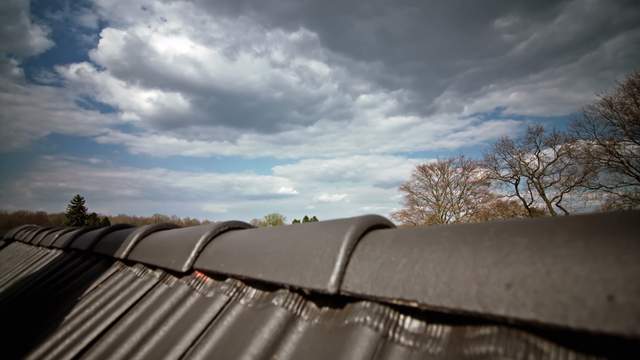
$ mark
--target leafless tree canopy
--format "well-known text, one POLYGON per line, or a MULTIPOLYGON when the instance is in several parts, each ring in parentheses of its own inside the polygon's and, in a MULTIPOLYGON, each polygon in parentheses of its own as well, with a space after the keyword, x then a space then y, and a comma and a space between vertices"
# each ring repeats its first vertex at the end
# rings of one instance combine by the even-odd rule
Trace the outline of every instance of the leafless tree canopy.
POLYGON ((516 140, 506 137, 497 141, 485 157, 485 165, 488 177, 503 187, 509 197, 517 199, 530 216, 536 215, 536 205, 542 205, 549 215, 569 214, 569 209, 563 203, 568 194, 578 192, 594 175, 594 168, 586 164, 579 164, 575 162, 576 142, 567 135, 556 131, 546 132, 542 126, 530 126, 523 137, 516 140))
POLYGON ((492 199, 489 190, 489 182, 475 161, 462 157, 457 157, 419 165, 415 169, 409 181, 403 184, 399 189, 405 194, 404 201, 404 209, 392 214, 393 218, 403 223, 413 225, 459 223, 471 221, 481 210, 484 205, 492 199))
POLYGON ((572 129, 577 138, 583 140, 579 160, 587 164, 593 164, 599 168, 601 175, 588 184, 590 188, 600 190, 609 194, 612 202, 608 206, 615 208, 631 208, 640 206, 640 72, 634 72, 611 93, 600 96, 596 102, 585 109, 582 117, 573 122, 572 129))

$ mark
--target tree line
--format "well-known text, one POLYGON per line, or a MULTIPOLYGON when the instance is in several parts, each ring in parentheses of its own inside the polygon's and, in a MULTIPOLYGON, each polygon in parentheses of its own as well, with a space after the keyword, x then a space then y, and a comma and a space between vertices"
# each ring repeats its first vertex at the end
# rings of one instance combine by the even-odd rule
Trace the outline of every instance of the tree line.
POLYGON ((48 213, 44 211, 32 211, 24 210, 12 211, 0 210, 0 234, 20 225, 27 224, 32 224, 44 226, 93 226, 97 227, 123 223, 138 226, 163 223, 172 223, 181 227, 199 225, 213 222, 209 220, 200 220, 196 218, 184 217, 180 217, 173 215, 156 214, 149 216, 138 216, 122 214, 114 215, 99 215, 94 212, 88 212, 85 199, 81 195, 76 195, 70 202, 67 207, 66 212, 52 213, 48 213))
POLYGON ((408 181, 398 188, 404 195, 403 209, 392 213, 392 217, 403 224, 418 225, 476 222, 507 218, 568 215, 581 205, 584 209, 599 211, 640 208, 640 72, 633 72, 610 93, 598 96, 595 102, 585 107, 582 113, 574 119, 566 131, 549 130, 540 125, 530 125, 521 137, 502 137, 492 145, 481 160, 470 159, 463 156, 441 159, 416 166, 408 181))
MULTIPOLYGON (((171 223, 181 227, 193 226, 212 223, 213 221, 187 217, 179 217, 175 215, 154 214, 150 216, 139 216, 122 214, 114 215, 100 215, 94 212, 89 212, 85 198, 78 193, 70 200, 65 212, 53 213, 48 213, 44 211, 32 211, 24 210, 12 211, 0 210, 0 235, 11 229, 24 224, 32 224, 44 226, 86 226, 95 227, 108 226, 112 224, 131 224, 137 226, 165 223, 171 223)), ((259 219, 253 219, 249 222, 256 227, 267 227, 284 225, 288 222, 284 215, 277 213, 270 213, 259 219)), ((305 215, 302 219, 293 219, 292 224, 315 222, 319 221, 317 217, 305 215)))

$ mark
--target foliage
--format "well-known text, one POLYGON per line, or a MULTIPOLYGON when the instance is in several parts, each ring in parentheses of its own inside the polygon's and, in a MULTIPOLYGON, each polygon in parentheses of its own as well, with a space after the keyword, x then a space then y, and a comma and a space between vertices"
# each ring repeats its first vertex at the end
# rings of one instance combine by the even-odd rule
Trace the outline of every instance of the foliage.
POLYGON ((0 233, 3 233, 11 229, 24 224, 34 224, 44 226, 63 226, 65 223, 65 217, 64 213, 57 213, 49 214, 43 211, 33 211, 21 210, 10 212, 4 210, 0 210, 0 233))
POLYGON ((87 213, 87 208, 85 205, 85 199, 80 194, 76 194, 71 200, 67 206, 65 216, 66 216, 66 220, 65 224, 68 226, 82 226, 86 225, 89 219, 89 215, 87 213))
POLYGON ((317 222, 319 221, 317 217, 316 216, 312 216, 311 218, 306 215, 301 219, 303 220, 298 219, 294 219, 292 222, 292 224, 306 223, 313 222, 317 222))
POLYGON ((270 227, 284 225, 286 221, 286 217, 281 214, 277 213, 271 213, 266 215, 261 219, 253 219, 249 222, 253 225, 259 227, 270 227))
MULTIPOLYGON (((180 218, 174 215, 170 216, 159 214, 155 214, 152 216, 134 216, 121 214, 114 216, 104 216, 94 213, 90 213, 87 217, 87 226, 108 226, 112 224, 123 223, 139 226, 150 224, 165 223, 173 223, 181 227, 199 225, 211 222, 208 220, 201 221, 197 219, 188 217, 180 218)), ((25 224, 32 224, 44 226, 68 226, 66 222, 66 215, 63 213, 49 213, 42 211, 33 212, 35 211, 20 210, 11 212, 4 210, 0 210, 0 232, 7 231, 15 227, 25 224)))

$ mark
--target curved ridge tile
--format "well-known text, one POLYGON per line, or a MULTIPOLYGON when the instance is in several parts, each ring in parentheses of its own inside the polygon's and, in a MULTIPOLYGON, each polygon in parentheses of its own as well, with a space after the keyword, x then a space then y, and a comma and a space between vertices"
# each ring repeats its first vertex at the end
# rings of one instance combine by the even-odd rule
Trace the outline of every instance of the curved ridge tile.
POLYGON ((94 252, 114 257, 120 259, 125 259, 136 244, 145 237, 155 232, 165 230, 177 228, 177 225, 169 223, 162 223, 160 224, 152 224, 130 229, 125 229, 113 232, 104 237, 104 238, 93 247, 94 252))
POLYGON ((50 246, 54 248, 58 248, 62 249, 68 247, 76 238, 85 233, 96 229, 96 227, 82 227, 78 228, 74 228, 70 231, 63 234, 53 241, 50 246))
POLYGON ((40 229, 40 226, 34 225, 34 226, 26 228, 22 230, 17 232, 14 236, 15 241, 26 242, 25 239, 28 235, 29 234, 40 229))
POLYGON ((637 225, 640 221, 640 211, 533 219, 525 219, 477 224, 464 224, 376 231, 366 235, 352 254, 340 292, 414 306, 546 324, 596 332, 617 334, 636 337, 640 336, 640 244, 637 225))
POLYGON ((388 219, 374 214, 350 218, 266 228, 249 229, 240 231, 230 231, 220 235, 206 247, 196 261, 195 268, 199 270, 230 274, 248 278, 312 289, 328 293, 337 293, 350 255, 359 239, 367 232, 377 229, 395 227, 388 219))
POLYGON ((250 224, 239 221, 228 221, 223 222, 155 232, 141 240, 138 244, 134 246, 127 258, 133 261, 155 266, 162 268, 179 272, 187 272, 191 269, 198 256, 204 248, 212 239, 225 232, 232 230, 238 230, 252 228, 250 224))
POLYGON ((132 228, 134 225, 126 224, 117 224, 106 227, 103 227, 93 230, 84 233, 75 239, 69 246, 70 248, 80 250, 90 250, 98 242, 105 236, 110 233, 124 229, 132 228))
POLYGON ((66 233, 70 232, 77 229, 77 227, 67 227, 51 232, 49 232, 47 236, 46 235, 38 245, 40 246, 47 247, 51 247, 51 246, 58 238, 66 233))
POLYGON ((12 239, 20 232, 31 227, 36 226, 34 225, 29 224, 25 224, 13 228, 6 232, 3 236, 3 240, 12 239))
POLYGON ((35 230, 35 231, 31 232, 22 239, 26 243, 33 244, 41 239, 41 237, 45 235, 48 231, 52 229, 52 227, 40 227, 35 230))
POLYGON ((30 243, 33 245, 42 246, 41 244, 45 238, 54 233, 60 230, 64 229, 64 227, 57 226, 49 228, 47 231, 41 233, 37 236, 33 238, 32 239, 30 243))

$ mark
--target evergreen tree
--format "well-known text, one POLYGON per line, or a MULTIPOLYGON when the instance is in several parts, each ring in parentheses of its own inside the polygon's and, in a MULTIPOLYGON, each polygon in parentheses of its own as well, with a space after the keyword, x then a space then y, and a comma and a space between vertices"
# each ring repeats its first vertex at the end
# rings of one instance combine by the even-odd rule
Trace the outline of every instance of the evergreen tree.
POLYGON ((108 217, 107 216, 103 216, 98 226, 103 227, 111 226, 111 223, 108 217))
POLYGON ((65 215, 66 219, 65 222, 67 226, 83 226, 86 224, 88 217, 87 212, 87 208, 85 205, 85 200, 80 194, 76 194, 67 206, 65 215))
POLYGON ((310 218, 309 222, 317 222, 319 221, 317 217, 315 216, 314 216, 310 218))
POLYGON ((87 217, 84 225, 92 227, 95 227, 100 226, 101 222, 101 220, 98 215, 94 212, 91 212, 87 217))

